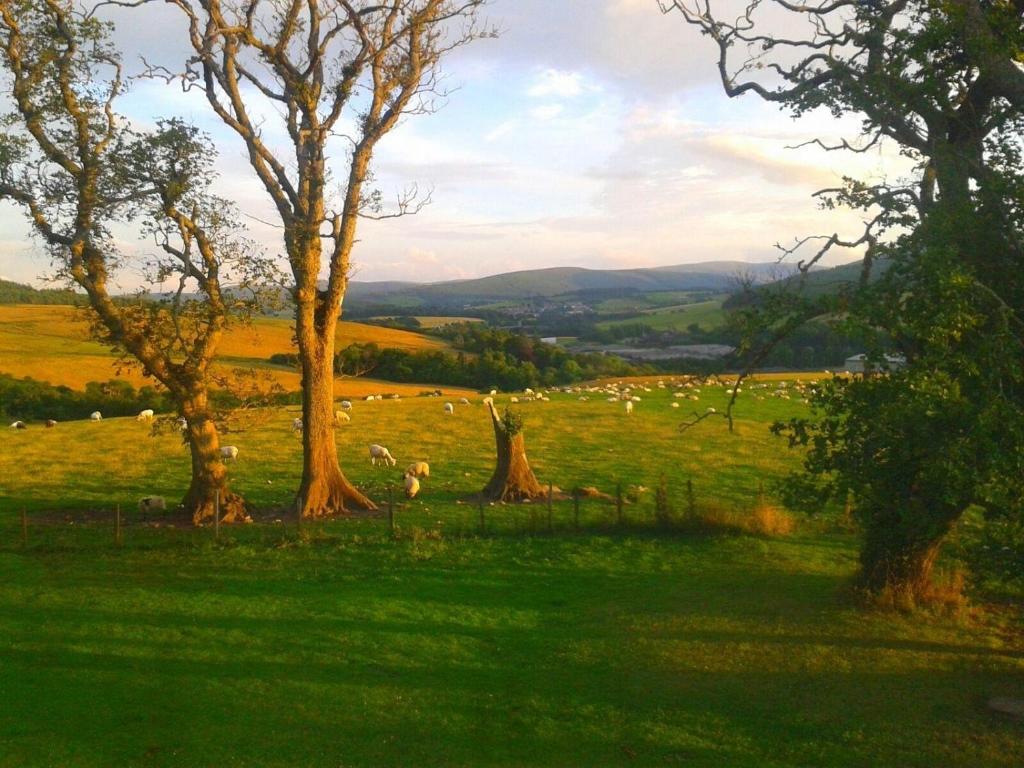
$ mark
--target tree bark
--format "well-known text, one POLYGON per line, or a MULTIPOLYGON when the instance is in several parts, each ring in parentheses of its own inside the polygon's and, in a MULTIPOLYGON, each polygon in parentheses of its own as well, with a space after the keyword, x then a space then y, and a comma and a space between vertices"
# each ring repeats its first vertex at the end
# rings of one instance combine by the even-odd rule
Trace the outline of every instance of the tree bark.
POLYGON ((525 439, 521 431, 510 434, 506 423, 502 420, 493 404, 488 404, 495 434, 497 453, 497 464, 493 475, 483 492, 484 497, 493 501, 517 501, 530 500, 545 497, 546 493, 530 468, 525 449, 525 439))
POLYGON ((187 422, 186 428, 192 463, 191 483, 183 501, 184 509, 196 526, 213 522, 218 494, 220 521, 226 524, 247 522, 251 519, 244 498, 230 491, 227 470, 220 454, 219 434, 208 404, 207 394, 203 393, 195 395, 183 404, 182 413, 187 422))
POLYGON ((376 505, 356 488, 344 475, 338 461, 334 413, 334 337, 335 323, 328 320, 321 330, 329 333, 316 332, 314 307, 300 305, 297 315, 297 334, 303 373, 303 473, 299 493, 303 517, 316 518, 347 513, 350 508, 377 510, 376 505))
POLYGON ((867 516, 864 544, 860 555, 861 569, 859 579, 861 586, 870 592, 878 594, 888 590, 908 594, 915 598, 927 598, 932 589, 932 572, 943 542, 962 512, 951 508, 938 515, 934 509, 938 502, 917 498, 909 501, 897 501, 883 511, 879 509, 867 516), (924 507, 933 507, 930 512, 924 507))

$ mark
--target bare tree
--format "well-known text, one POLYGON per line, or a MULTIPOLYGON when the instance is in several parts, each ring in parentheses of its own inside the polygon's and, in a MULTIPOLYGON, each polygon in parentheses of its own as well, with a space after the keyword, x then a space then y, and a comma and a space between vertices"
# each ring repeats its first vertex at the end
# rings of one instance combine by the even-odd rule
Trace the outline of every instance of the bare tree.
POLYGON ((233 270, 245 283, 261 263, 235 235, 229 206, 207 194, 211 147, 194 129, 176 121, 161 124, 158 132, 143 135, 131 132, 114 108, 123 88, 120 60, 107 40, 108 26, 78 12, 70 0, 0 0, 0 59, 16 106, 0 139, 0 197, 23 208, 35 232, 50 250, 60 275, 86 291, 96 334, 142 366, 144 372, 166 387, 187 423, 187 439, 192 455, 192 481, 183 503, 197 525, 212 516, 215 496, 220 495, 225 523, 246 518, 245 500, 229 490, 209 394, 209 372, 220 339, 233 313, 249 304, 227 293, 221 280, 233 270), (112 296, 110 282, 127 259, 116 251, 109 227, 134 218, 155 241, 163 254, 142 265, 153 283, 176 277, 180 286, 170 301, 158 302, 112 296), (186 294, 186 288, 200 293, 201 299, 186 294))
MULTIPOLYGON (((184 12, 194 53, 180 78, 186 89, 199 88, 216 114, 243 140, 250 164, 276 207, 282 225, 285 250, 294 280, 296 334, 302 371, 304 460, 300 494, 304 516, 317 517, 344 511, 347 505, 374 509, 374 503, 347 481, 338 464, 333 415, 335 335, 348 282, 358 219, 400 216, 418 211, 427 200, 414 189, 401 196, 394 210, 385 210, 380 195, 370 188, 372 156, 379 141, 406 115, 429 113, 445 97, 438 64, 451 50, 492 32, 477 22, 482 0, 165 0, 184 12), (288 157, 265 138, 263 125, 277 111, 290 142, 288 157), (329 193, 331 159, 348 162, 337 196, 329 193), (328 156, 336 141, 345 149, 345 158, 328 156)), ((154 66, 149 73, 172 78, 174 74, 154 66)))

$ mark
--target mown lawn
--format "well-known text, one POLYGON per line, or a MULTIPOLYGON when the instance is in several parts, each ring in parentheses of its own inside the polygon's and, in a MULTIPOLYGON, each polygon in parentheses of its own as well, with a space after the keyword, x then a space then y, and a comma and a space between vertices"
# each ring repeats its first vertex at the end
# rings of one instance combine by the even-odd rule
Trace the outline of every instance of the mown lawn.
MULTIPOLYGON (((1024 654, 1014 613, 980 608, 959 618, 864 613, 843 597, 857 555, 852 537, 807 524, 790 538, 694 537, 654 531, 649 493, 626 509, 626 527, 615 527, 613 506, 586 501, 581 532, 573 531, 571 503, 555 504, 555 533, 547 533, 544 506, 487 507, 488 535, 478 536, 476 507, 458 503, 486 482, 494 447, 483 408, 475 403, 445 418, 438 398, 354 404, 353 423, 339 431, 339 448, 350 474, 380 497, 398 473, 369 467, 365 443, 386 443, 401 462, 427 458, 433 471, 420 499, 397 506, 398 536, 392 540, 383 519, 251 525, 224 532, 218 545, 210 532, 128 525, 123 548, 114 547, 110 509, 147 493, 180 494, 188 457, 174 435, 153 436, 131 419, 7 433, 0 451, 0 766, 586 766, 613 765, 789 766, 1010 766, 1024 763, 1024 727, 986 711, 989 696, 1024 696, 1024 654), (62 525, 57 510, 104 512, 100 521, 62 525), (29 546, 20 544, 20 509, 29 510, 29 546)), ((678 505, 687 478, 701 501, 744 512, 753 504, 758 484, 795 466, 799 459, 766 434, 768 421, 804 408, 797 400, 742 402, 737 435, 712 419, 679 436, 675 427, 690 410, 723 405, 725 393, 705 389, 702 401, 671 410, 668 392, 643 393, 633 418, 598 397, 584 404, 567 395, 524 406, 529 453, 541 479, 558 485, 653 486, 664 473, 678 505)), ((264 423, 227 438, 241 449, 234 486, 263 507, 288 506, 298 473, 299 442, 288 430, 291 413, 277 410, 264 423)))

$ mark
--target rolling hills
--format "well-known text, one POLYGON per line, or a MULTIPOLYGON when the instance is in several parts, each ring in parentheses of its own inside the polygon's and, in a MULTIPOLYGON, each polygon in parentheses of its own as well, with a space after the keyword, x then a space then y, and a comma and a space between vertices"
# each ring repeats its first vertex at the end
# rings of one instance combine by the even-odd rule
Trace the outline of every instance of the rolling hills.
MULTIPOLYGON (((87 316, 82 310, 67 306, 27 305, 0 305, 0 372, 80 389, 88 382, 120 378, 138 386, 148 382, 136 367, 117 372, 115 355, 105 346, 89 338, 87 316)), ((237 326, 228 332, 222 344, 218 364, 221 368, 248 367, 264 370, 289 391, 299 387, 299 373, 268 364, 270 354, 293 351, 291 320, 279 318, 258 318, 249 326, 237 326)), ((355 343, 375 343, 382 347, 415 350, 447 348, 443 341, 411 332, 342 321, 339 325, 337 337, 339 348, 355 343)), ((338 393, 357 396, 383 391, 405 393, 421 389, 408 385, 378 382, 370 379, 345 379, 338 384, 338 393)))

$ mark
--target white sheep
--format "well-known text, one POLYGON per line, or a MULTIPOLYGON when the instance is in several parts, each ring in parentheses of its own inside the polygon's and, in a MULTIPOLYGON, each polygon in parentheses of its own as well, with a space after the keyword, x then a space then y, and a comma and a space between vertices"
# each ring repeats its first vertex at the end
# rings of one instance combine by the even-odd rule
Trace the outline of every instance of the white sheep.
POLYGON ((430 474, 429 463, 422 461, 417 461, 408 466, 405 472, 406 476, 412 476, 420 478, 429 478, 430 474))
POLYGON ((341 410, 337 410, 335 414, 335 422, 339 425, 343 423, 347 423, 351 421, 349 414, 341 410))
POLYGON ((468 398, 462 397, 464 398, 460 398, 460 404, 465 406, 466 405, 470 405, 470 402, 468 398))
POLYGON ((23 430, 27 429, 27 425, 22 421, 19 420, 12 423, 9 427, 18 430, 23 430))
POLYGON ((188 425, 187 419, 183 417, 179 417, 176 422, 177 427, 179 431, 183 432, 187 429, 188 425))
POLYGON ((240 450, 235 446, 229 445, 229 446, 220 446, 220 454, 222 459, 236 461, 240 450))
POLYGON ((55 420, 51 419, 47 419, 45 423, 45 427, 48 428, 55 428, 58 422, 55 420))
POLYGON ((369 451, 371 463, 376 466, 379 461, 383 461, 385 465, 394 466, 398 463, 386 447, 376 444, 369 445, 369 451))
POLYGON ((155 414, 153 409, 145 409, 140 411, 136 418, 138 422, 139 421, 153 421, 155 414))
POLYGON ((454 404, 450 402, 446 402, 444 406, 444 413, 447 415, 454 415, 454 404))
POLYGON ((303 431, 303 421, 301 417, 297 417, 293 419, 291 428, 293 433, 301 434, 303 431))
POLYGON ((346 411, 351 410, 353 406, 351 401, 347 400, 343 400, 340 404, 340 408, 346 411))
POLYGON ((103 417, 100 411, 95 411, 91 413, 90 418, 91 421, 101 421, 103 417))
POLYGON ((404 484, 406 497, 410 499, 414 498, 418 493, 420 489, 420 485, 419 481, 415 476, 406 474, 404 477, 404 484))
POLYGON ((512 396, 511 398, 510 396, 510 403, 514 404, 518 404, 520 399, 516 396, 512 396))
POLYGON ((138 507, 139 511, 144 514, 149 512, 158 511, 165 512, 167 507, 165 497, 157 496, 147 496, 139 500, 138 507))
POLYGON ((625 411, 627 415, 633 414, 634 408, 634 404, 631 400, 625 402, 625 411))

